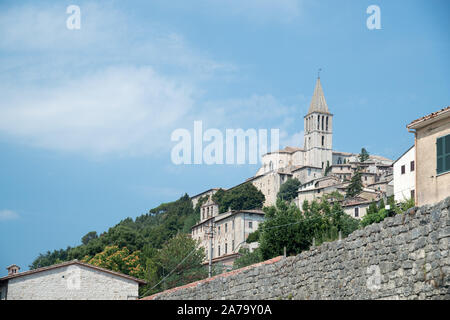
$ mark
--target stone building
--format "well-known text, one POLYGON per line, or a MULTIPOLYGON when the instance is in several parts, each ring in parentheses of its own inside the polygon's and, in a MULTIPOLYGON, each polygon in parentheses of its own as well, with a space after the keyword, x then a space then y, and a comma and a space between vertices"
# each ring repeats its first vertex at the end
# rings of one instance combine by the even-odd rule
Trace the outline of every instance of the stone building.
POLYGON ((201 246, 205 249, 206 259, 204 263, 208 263, 210 256, 214 264, 220 263, 227 267, 231 267, 235 259, 239 256, 238 251, 245 245, 248 235, 257 230, 260 223, 264 221, 264 212, 261 210, 230 210, 224 213, 219 213, 219 206, 209 198, 200 208, 200 221, 192 227, 191 234, 192 238, 199 241, 201 246), (210 237, 212 237, 212 248, 210 244, 210 237))
POLYGON ((138 298, 138 290, 140 285, 147 283, 143 280, 75 260, 37 269, 23 272, 18 272, 19 268, 15 265, 8 267, 8 275, 0 279, 0 300, 133 300, 138 298))
POLYGON ((360 196, 356 196, 358 197, 347 198, 341 202, 341 205, 345 213, 356 219, 360 219, 364 217, 366 215, 368 207, 369 207, 372 202, 373 201, 367 200, 367 199, 360 196))
POLYGON ((415 134, 415 170, 416 184, 415 199, 416 205, 421 205, 435 203, 449 196, 450 194, 450 106, 449 106, 438 111, 425 116, 414 121, 407 125, 407 129, 415 134))
POLYGON ((376 155, 370 155, 368 160, 361 163, 357 154, 333 150, 333 116, 330 112, 325 98, 320 79, 318 77, 308 112, 304 118, 304 134, 303 148, 295 147, 288 147, 274 152, 270 152, 262 156, 262 164, 254 177, 249 179, 266 197, 266 205, 273 205, 276 201, 276 196, 281 186, 289 177, 296 178, 303 184, 299 191, 299 198, 295 201, 300 207, 304 200, 310 201, 320 197, 325 194, 335 191, 342 193, 356 171, 360 169, 364 187, 369 190, 372 185, 380 191, 389 189, 388 185, 389 181, 385 177, 392 174, 392 160, 376 155), (324 185, 325 181, 330 181, 331 175, 337 179, 332 178, 333 183, 329 185, 324 185), (326 178, 325 170, 329 167, 326 178))
POLYGON ((304 140, 298 143, 303 143, 303 147, 296 147, 288 146, 283 149, 266 153, 261 157, 261 165, 254 176, 244 182, 250 182, 265 195, 265 206, 275 205, 280 186, 290 178, 296 178, 303 184, 299 190, 299 197, 294 201, 301 207, 304 200, 310 201, 320 197, 325 194, 335 191, 345 194, 345 188, 357 170, 362 172, 362 182, 370 199, 374 198, 371 194, 392 193, 392 188, 389 184, 392 178, 387 179, 392 173, 392 165, 393 161, 384 157, 371 154, 367 160, 361 163, 357 154, 333 150, 333 116, 328 107, 323 90, 320 78, 318 78, 307 114, 303 117, 304 133, 304 140), (325 187, 322 178, 330 179, 324 176, 333 176, 334 183, 325 187))

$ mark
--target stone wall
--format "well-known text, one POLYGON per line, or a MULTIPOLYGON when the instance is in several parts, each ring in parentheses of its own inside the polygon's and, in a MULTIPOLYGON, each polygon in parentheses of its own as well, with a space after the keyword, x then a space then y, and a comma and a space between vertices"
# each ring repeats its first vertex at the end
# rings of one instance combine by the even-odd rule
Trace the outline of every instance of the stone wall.
POLYGON ((144 299, 450 299, 450 261, 449 254, 450 220, 449 216, 450 196, 447 199, 433 206, 426 206, 411 209, 404 213, 356 231, 343 240, 323 244, 295 256, 284 258, 279 257, 268 261, 156 294, 144 299))
MULTIPOLYGON (((119 300, 136 299, 138 295, 138 283, 134 281, 79 265, 69 265, 71 266, 61 267, 15 278, 8 279, 7 296, 7 300, 33 300, 35 299, 44 300, 119 300)), ((2 296, 3 300, 6 292, 2 296)))

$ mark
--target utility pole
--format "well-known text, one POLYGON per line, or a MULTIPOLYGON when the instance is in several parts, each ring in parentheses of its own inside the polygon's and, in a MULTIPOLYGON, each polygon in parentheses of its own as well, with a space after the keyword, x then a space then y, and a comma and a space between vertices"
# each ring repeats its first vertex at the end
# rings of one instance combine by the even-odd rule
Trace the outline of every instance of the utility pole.
POLYGON ((210 228, 208 233, 207 233, 209 237, 209 247, 210 251, 209 258, 209 264, 208 273, 210 279, 212 276, 212 264, 213 246, 212 248, 213 240, 214 231, 213 228, 213 223, 211 220, 210 224, 210 228))

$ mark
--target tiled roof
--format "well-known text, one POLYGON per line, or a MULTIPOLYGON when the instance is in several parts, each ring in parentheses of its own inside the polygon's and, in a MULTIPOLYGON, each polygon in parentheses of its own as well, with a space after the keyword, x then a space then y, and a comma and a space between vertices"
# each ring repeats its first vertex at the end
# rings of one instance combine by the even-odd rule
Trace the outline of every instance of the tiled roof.
POLYGON ((420 124, 424 123, 424 122, 441 116, 446 115, 450 116, 450 106, 448 106, 440 110, 429 114, 413 121, 409 124, 407 126, 408 129, 414 129, 420 127, 420 124))
POLYGON ((226 278, 231 276, 242 272, 262 265, 273 264, 281 260, 283 256, 278 256, 278 257, 268 260, 255 264, 242 268, 228 272, 209 278, 190 283, 182 286, 173 288, 162 292, 157 293, 147 297, 142 298, 141 300, 151 300, 155 299, 159 295, 165 293, 170 293, 187 288, 193 288, 201 284, 210 282, 216 279, 221 278, 226 278))

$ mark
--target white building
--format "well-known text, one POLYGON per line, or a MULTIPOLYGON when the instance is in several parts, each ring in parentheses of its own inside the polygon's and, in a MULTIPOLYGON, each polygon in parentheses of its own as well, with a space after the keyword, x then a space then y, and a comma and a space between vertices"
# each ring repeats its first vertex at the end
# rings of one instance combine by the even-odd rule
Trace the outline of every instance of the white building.
POLYGON ((396 160, 393 165, 394 179, 393 177, 394 185, 394 198, 396 202, 408 200, 415 197, 415 156, 415 149, 414 145, 405 152, 405 153, 396 160))
POLYGON ((0 300, 133 300, 138 299, 138 294, 139 286, 147 283, 143 280, 139 279, 117 272, 112 271, 75 260, 37 269, 23 272, 19 272, 19 267, 15 265, 8 267, 8 275, 0 279, 0 300))

